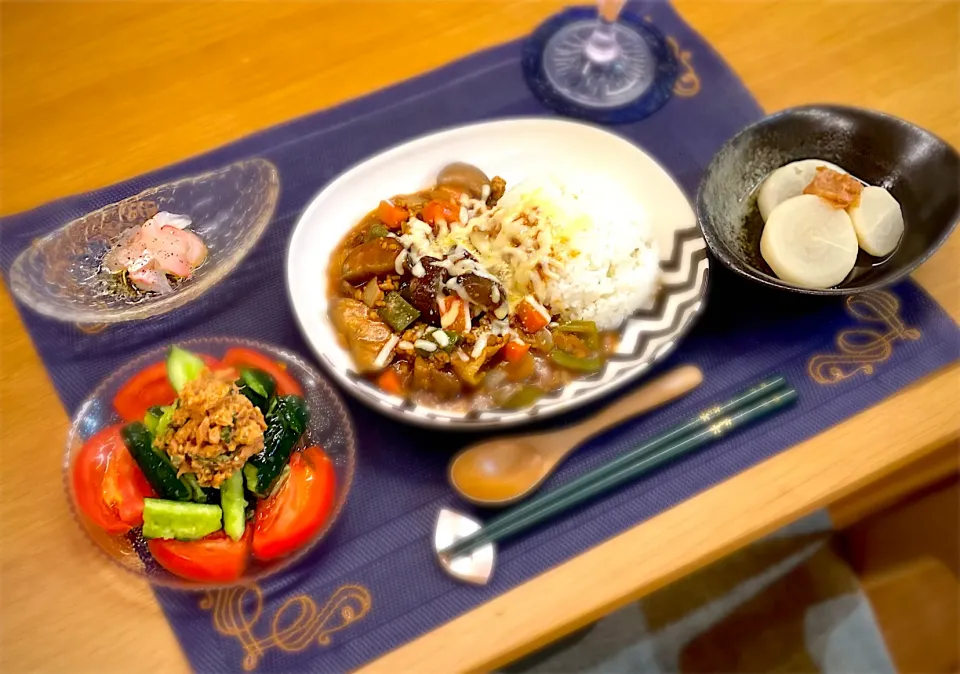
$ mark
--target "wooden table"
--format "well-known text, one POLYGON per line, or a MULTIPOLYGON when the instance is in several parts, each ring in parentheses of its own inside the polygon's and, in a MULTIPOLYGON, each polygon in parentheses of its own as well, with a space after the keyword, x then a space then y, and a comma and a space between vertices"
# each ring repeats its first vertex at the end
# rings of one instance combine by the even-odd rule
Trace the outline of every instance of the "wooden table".
MULTIPOLYGON (((475 50, 522 35, 563 4, 561 0, 502 2, 266 3, 3 3, 2 8, 2 212, 13 213, 61 196, 103 186, 187 157, 260 129, 405 79, 475 50)), ((419 672, 481 669, 501 664, 713 560, 943 445, 959 434, 957 367, 926 378, 872 409, 652 519, 369 665, 369 671, 419 672)), ((2 670, 7 671, 181 671, 189 669, 168 625, 144 585, 117 581, 76 531, 62 498, 60 459, 67 418, 4 289, 0 298, 2 429, 2 670)), ((955 2, 805 2, 681 0, 679 11, 723 54, 768 111, 817 100, 873 107, 913 120, 960 146, 959 5, 955 2)), ((960 244, 957 235, 915 275, 955 318, 960 317, 960 288, 956 266, 960 244)))

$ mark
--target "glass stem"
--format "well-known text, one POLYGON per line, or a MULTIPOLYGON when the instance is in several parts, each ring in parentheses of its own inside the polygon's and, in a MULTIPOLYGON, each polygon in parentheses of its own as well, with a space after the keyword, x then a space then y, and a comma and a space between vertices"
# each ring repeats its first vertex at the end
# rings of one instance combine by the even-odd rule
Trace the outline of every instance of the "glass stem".
POLYGON ((601 11, 595 28, 584 47, 586 57, 596 65, 607 65, 620 57, 620 48, 617 42, 614 28, 618 12, 614 13, 611 21, 609 12, 601 11))

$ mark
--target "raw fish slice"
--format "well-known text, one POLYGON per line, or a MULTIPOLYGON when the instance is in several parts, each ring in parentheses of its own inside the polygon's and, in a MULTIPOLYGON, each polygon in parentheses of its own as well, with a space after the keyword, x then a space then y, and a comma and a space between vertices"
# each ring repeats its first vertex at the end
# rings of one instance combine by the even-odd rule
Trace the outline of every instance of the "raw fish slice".
POLYGON ((144 248, 152 253, 154 266, 158 269, 167 273, 186 278, 191 274, 193 268, 187 260, 189 245, 187 238, 179 236, 185 233, 173 227, 159 227, 151 220, 142 227, 139 238, 144 248))
POLYGON ((106 254, 103 259, 102 266, 110 273, 120 273, 136 262, 143 252, 142 246, 138 249, 132 244, 140 230, 140 226, 133 226, 122 232, 117 242, 106 254))
POLYGON ((177 239, 180 245, 184 246, 184 255, 187 262, 194 268, 198 267, 205 259, 207 254, 207 248, 199 236, 190 231, 175 229, 166 226, 161 229, 164 233, 177 239))
POLYGON ((122 233, 114 247, 104 256, 103 268, 114 274, 127 271, 132 283, 142 290, 164 293, 173 290, 166 275, 189 278, 195 268, 205 260, 207 253, 206 245, 196 234, 184 229, 192 223, 189 217, 161 211, 142 225, 129 228, 122 233))
POLYGON ((173 291, 166 274, 151 267, 147 266, 129 274, 128 278, 139 290, 156 292, 162 295, 173 291))
MULTIPOLYGON (((141 225, 124 230, 117 244, 104 257, 104 267, 112 273, 118 273, 125 270, 134 271, 153 259, 159 257, 165 260, 170 254, 187 253, 187 243, 178 243, 176 235, 183 231, 171 226, 168 229, 169 234, 162 231, 154 218, 141 225)), ((187 265, 179 265, 174 261, 171 266, 188 273, 187 265)))
POLYGON ((187 228, 192 224, 191 218, 185 215, 175 214, 164 211, 160 211, 151 219, 158 227, 171 226, 181 230, 187 228))

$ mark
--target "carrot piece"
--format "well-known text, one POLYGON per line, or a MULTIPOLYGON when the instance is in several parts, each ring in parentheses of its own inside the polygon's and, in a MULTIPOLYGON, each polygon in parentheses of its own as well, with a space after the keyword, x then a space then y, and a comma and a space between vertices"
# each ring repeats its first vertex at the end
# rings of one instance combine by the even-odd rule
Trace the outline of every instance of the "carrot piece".
POLYGON ((532 354, 528 352, 515 362, 507 362, 505 365, 505 371, 510 382, 521 383, 528 380, 534 375, 536 367, 536 360, 532 354))
POLYGON ((425 205, 421 213, 420 217, 423 221, 434 226, 440 217, 448 224, 459 220, 460 209, 458 205, 451 202, 435 200, 425 205))
POLYGON ((525 297, 519 304, 517 308, 517 314, 524 329, 528 333, 533 334, 546 327, 549 323, 549 317, 545 316, 538 303, 532 297, 525 297))
POLYGON ((530 349, 530 345, 524 342, 519 342, 511 339, 503 348, 503 356, 505 360, 511 363, 519 362, 530 349))
POLYGON ((441 318, 441 328, 459 333, 464 333, 469 331, 469 327, 467 321, 469 308, 468 304, 458 297, 450 296, 441 296, 438 300, 438 306, 440 310, 441 318), (451 322, 446 322, 448 314, 453 317, 451 322), (454 312, 454 304, 457 308, 454 312))
POLYGON ((379 204, 377 211, 378 217, 388 229, 399 229, 403 223, 407 221, 409 217, 409 212, 405 209, 395 205, 388 201, 382 200, 379 204))
POLYGON ((392 369, 387 369, 378 377, 377 382, 378 386, 383 390, 394 395, 403 395, 403 388, 402 383, 396 371, 392 369))

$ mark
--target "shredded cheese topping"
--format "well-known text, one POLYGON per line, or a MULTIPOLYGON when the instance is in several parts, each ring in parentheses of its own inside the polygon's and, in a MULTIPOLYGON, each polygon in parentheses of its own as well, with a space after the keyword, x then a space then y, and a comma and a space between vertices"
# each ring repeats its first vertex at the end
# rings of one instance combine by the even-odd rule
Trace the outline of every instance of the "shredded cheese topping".
POLYGON ((398 335, 392 335, 388 341, 383 345, 374 362, 374 366, 379 369, 381 369, 386 366, 394 348, 399 343, 400 339, 398 335))
POLYGON ((489 337, 489 333, 484 333, 478 338, 470 355, 471 359, 476 359, 480 357, 483 353, 488 341, 489 337))
POLYGON ((423 339, 420 339, 413 343, 416 348, 426 352, 433 352, 437 350, 437 344, 423 339))
POLYGON ((405 247, 413 274, 421 278, 424 272, 420 259, 427 256, 439 259, 431 264, 444 268, 452 277, 445 286, 468 302, 469 298, 455 278, 470 273, 495 281, 507 290, 505 298, 497 287, 491 296, 493 301, 503 303, 494 313, 502 320, 525 295, 532 295, 541 303, 546 301, 546 279, 556 279, 565 262, 578 254, 567 246, 572 235, 590 227, 590 219, 585 213, 569 213, 570 200, 558 192, 562 188, 549 184, 509 192, 490 210, 484 201, 489 195, 489 186, 485 186, 480 199, 472 199, 464 193, 460 198, 459 221, 449 223, 438 219, 436 234, 431 226, 415 217, 411 218, 398 238, 405 247))

